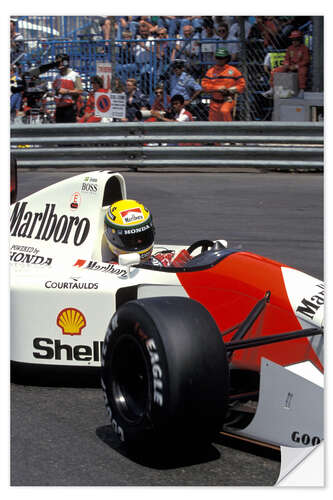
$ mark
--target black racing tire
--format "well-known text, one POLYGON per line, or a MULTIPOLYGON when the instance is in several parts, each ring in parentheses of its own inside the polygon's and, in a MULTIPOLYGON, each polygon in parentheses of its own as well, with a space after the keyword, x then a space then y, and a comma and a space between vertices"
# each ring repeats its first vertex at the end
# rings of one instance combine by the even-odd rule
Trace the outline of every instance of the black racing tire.
POLYGON ((157 297, 127 302, 121 306, 111 319, 104 342, 101 377, 106 406, 111 420, 112 427, 122 440, 129 443, 140 441, 169 444, 184 441, 211 442, 222 427, 227 407, 229 390, 229 369, 226 352, 222 337, 214 320, 208 311, 199 303, 191 299, 180 297, 157 297))

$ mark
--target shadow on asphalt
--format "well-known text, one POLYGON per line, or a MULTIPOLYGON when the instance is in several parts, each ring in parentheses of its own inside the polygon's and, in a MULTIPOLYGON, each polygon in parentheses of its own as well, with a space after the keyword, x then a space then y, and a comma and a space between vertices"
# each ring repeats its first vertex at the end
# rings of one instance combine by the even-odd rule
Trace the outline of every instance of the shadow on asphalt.
POLYGON ((142 466, 160 470, 173 469, 190 466, 217 460, 221 458, 220 452, 211 444, 206 444, 199 447, 197 446, 189 448, 188 446, 173 448, 162 448, 157 445, 144 443, 144 446, 130 446, 121 442, 115 434, 110 425, 97 428, 96 433, 97 437, 115 451, 132 461, 142 466))
MULTIPOLYGON (((144 445, 138 446, 124 444, 113 431, 111 425, 97 428, 96 433, 98 438, 115 451, 132 461, 140 465, 160 470, 171 469, 190 466, 217 460, 221 458, 221 452, 212 444, 202 444, 199 446, 197 442, 192 448, 187 446, 176 448, 161 448, 160 445, 144 443, 144 445)), ((275 449, 258 444, 244 441, 231 437, 220 435, 213 442, 220 446, 234 449, 242 452, 280 462, 281 460, 281 454, 279 449, 275 449)))

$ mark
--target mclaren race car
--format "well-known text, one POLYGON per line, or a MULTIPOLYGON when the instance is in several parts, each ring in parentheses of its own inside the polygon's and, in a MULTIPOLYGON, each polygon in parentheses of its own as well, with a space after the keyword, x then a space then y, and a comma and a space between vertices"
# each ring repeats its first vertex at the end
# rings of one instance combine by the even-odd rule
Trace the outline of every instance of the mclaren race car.
MULTIPOLYGON (((105 211, 113 202, 126 198, 126 186, 122 174, 103 171, 95 171, 78 175, 50 186, 12 204, 10 224, 11 304, 11 356, 13 373, 49 370, 59 373, 63 370, 96 369, 100 371, 106 406, 114 430, 123 441, 187 439, 212 439, 219 430, 273 445, 298 448, 317 446, 323 438, 323 341, 324 287, 321 281, 290 267, 255 254, 229 248, 225 240, 196 242, 187 248, 192 258, 181 267, 160 267, 140 262, 139 254, 120 255, 119 263, 102 262, 101 244, 105 211)), ((168 245, 167 249, 177 252, 184 247, 168 245)), ((165 245, 154 245, 154 251, 164 251, 165 245)))

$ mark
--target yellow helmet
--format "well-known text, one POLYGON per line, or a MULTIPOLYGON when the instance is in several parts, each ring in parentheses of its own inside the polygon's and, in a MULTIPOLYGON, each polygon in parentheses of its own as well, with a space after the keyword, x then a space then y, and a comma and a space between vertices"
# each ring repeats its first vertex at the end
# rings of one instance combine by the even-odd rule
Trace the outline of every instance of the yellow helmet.
POLYGON ((136 252, 140 254, 142 262, 148 260, 152 252, 153 248, 155 231, 150 211, 140 203, 134 200, 127 199, 114 202, 107 210, 104 219, 104 231, 107 243, 111 252, 117 256, 124 253, 136 252))

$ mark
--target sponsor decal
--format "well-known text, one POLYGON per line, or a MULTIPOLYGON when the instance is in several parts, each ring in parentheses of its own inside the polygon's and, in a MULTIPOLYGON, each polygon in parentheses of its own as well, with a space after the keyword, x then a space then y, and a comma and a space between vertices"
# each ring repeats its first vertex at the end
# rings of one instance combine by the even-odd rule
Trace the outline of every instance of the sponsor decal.
POLYGON ((291 434, 291 438, 293 442, 305 445, 305 446, 310 445, 314 446, 320 444, 321 440, 321 438, 317 436, 311 436, 307 434, 306 433, 302 434, 298 431, 295 431, 291 434))
POLYGON ((52 258, 38 255, 39 251, 37 248, 18 245, 12 245, 10 249, 10 254, 9 258, 11 263, 21 263, 38 265, 45 266, 50 266, 52 263, 52 258))
POLYGON ((81 202, 81 197, 80 193, 76 192, 72 195, 70 202, 70 205, 71 209, 76 209, 80 206, 81 202))
POLYGON ((150 227, 148 224, 144 226, 139 228, 125 229, 120 232, 120 231, 117 232, 120 234, 128 235, 132 234, 136 234, 146 230, 150 228, 150 227))
POLYGON ((17 202, 12 213, 10 223, 10 232, 11 236, 15 236, 46 241, 52 240, 56 243, 62 243, 67 244, 72 241, 76 247, 84 243, 89 233, 90 227, 89 219, 76 216, 59 215, 55 213, 56 204, 46 203, 44 210, 40 212, 33 212, 26 210, 27 202, 17 202))
POLYGON ((49 338, 39 337, 33 338, 33 357, 37 359, 64 361, 85 361, 89 363, 92 362, 100 362, 102 357, 103 341, 93 341, 91 345, 78 345, 72 346, 64 343, 60 340, 54 340, 49 338))
POLYGON ((313 319, 317 311, 324 303, 324 285, 321 283, 316 285, 315 294, 310 297, 305 298, 301 301, 301 305, 297 306, 296 312, 302 314, 308 318, 313 319))
POLYGON ((156 345, 153 339, 148 339, 145 343, 150 357, 152 369, 153 381, 153 392, 154 402, 160 406, 163 406, 163 386, 162 377, 163 373, 159 363, 160 362, 159 357, 157 350, 156 345))
POLYGON ((140 207, 135 207, 137 208, 133 208, 126 210, 120 211, 120 214, 124 223, 128 224, 139 221, 144 219, 144 217, 142 211, 140 207))
POLYGON ((96 261, 89 261, 78 259, 74 265, 74 267, 78 267, 95 271, 98 271, 107 273, 114 274, 121 278, 127 278, 127 273, 126 269, 119 268, 118 266, 112 263, 113 264, 106 264, 102 265, 96 261))
POLYGON ((79 282, 79 278, 69 278, 74 281, 61 281, 63 282, 49 280, 45 282, 44 286, 48 289, 64 289, 73 290, 78 289, 83 290, 93 290, 91 289, 97 290, 98 288, 98 283, 88 282, 79 282))
POLYGON ((85 177, 81 187, 81 191, 86 193, 90 193, 94 194, 98 191, 97 178, 85 177))
POLYGON ((36 254, 38 254, 40 250, 39 249, 35 247, 31 247, 22 245, 16 245, 16 244, 11 246, 11 251, 24 252, 36 254))
POLYGON ((61 328, 64 335, 81 335, 82 330, 86 325, 86 320, 82 312, 75 308, 66 308, 59 312, 57 317, 56 324, 61 328))

